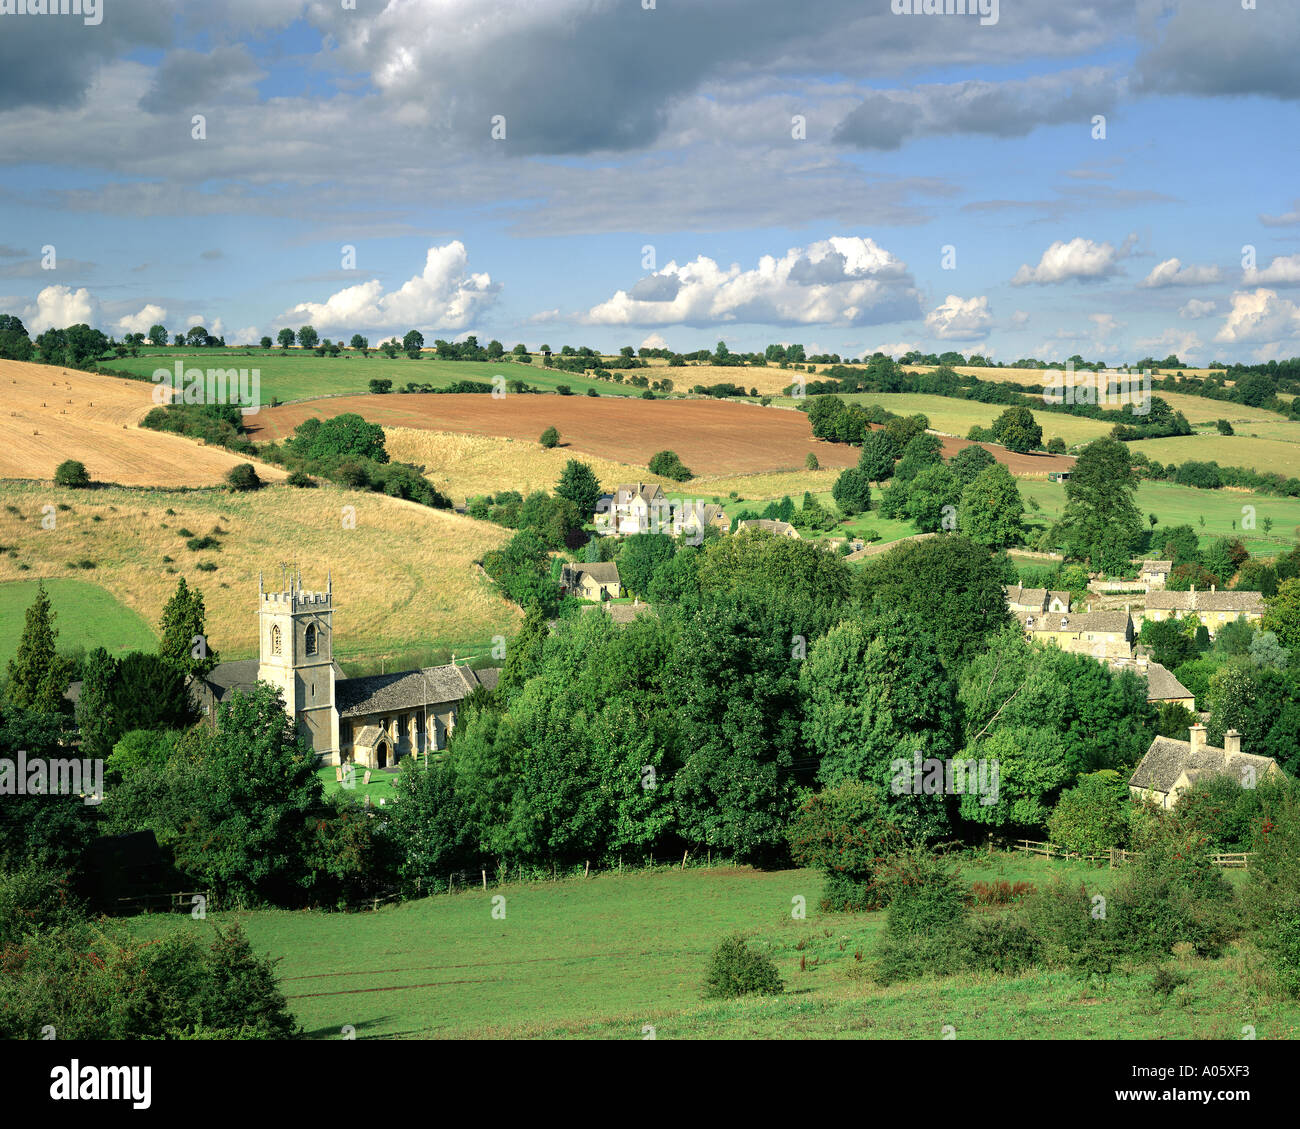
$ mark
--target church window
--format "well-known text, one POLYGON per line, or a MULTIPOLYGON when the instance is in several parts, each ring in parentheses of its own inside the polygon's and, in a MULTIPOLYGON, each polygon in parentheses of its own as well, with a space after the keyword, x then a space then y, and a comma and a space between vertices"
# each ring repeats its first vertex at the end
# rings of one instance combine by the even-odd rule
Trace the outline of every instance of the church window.
POLYGON ((317 654, 317 630, 315 624, 308 624, 305 635, 305 652, 308 656, 317 654))
POLYGON ((271 652, 274 656, 282 654, 281 634, 281 630, 279 625, 272 625, 270 638, 271 652))

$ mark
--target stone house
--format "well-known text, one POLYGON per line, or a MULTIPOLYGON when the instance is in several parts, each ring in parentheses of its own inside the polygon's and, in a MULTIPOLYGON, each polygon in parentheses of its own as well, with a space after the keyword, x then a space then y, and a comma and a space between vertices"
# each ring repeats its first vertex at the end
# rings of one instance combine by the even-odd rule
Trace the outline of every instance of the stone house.
POLYGON ((1028 588, 1018 586, 1014 588, 1008 587, 1004 589, 1008 609, 1014 613, 1066 613, 1070 612, 1071 598, 1069 591, 1055 591, 1044 588, 1028 588))
POLYGON ((560 584, 563 592, 585 600, 599 601, 619 598, 623 594, 617 565, 613 562, 595 562, 578 564, 565 563, 561 570, 560 584))
POLYGON ((1228 776, 1244 786, 1252 787, 1262 779, 1280 780, 1283 775, 1274 758, 1243 753, 1241 749, 1241 735, 1235 730, 1227 731, 1223 748, 1207 745, 1205 725, 1197 724, 1190 728, 1188 742, 1164 737, 1156 737, 1136 767, 1129 783, 1131 797, 1138 800, 1153 800, 1166 809, 1174 807, 1180 796, 1199 780, 1220 776, 1228 776))
POLYGON ((1266 609, 1262 593, 1255 591, 1219 591, 1213 583, 1208 592, 1198 591, 1194 585, 1186 592, 1171 591, 1164 589, 1148 592, 1143 618, 1158 621, 1195 614, 1206 627, 1211 638, 1227 623, 1242 617, 1253 624, 1258 625, 1266 609))
POLYGON ((1092 612, 1090 608, 1087 612, 1038 612, 1020 613, 1016 616, 1030 641, 1054 644, 1066 651, 1089 655, 1100 660, 1131 657, 1134 637, 1133 622, 1128 611, 1104 611, 1092 612))
POLYGON ((746 530, 758 530, 767 532, 777 536, 793 539, 801 539, 801 536, 791 523, 772 519, 763 519, 759 518, 742 521, 738 524, 737 531, 746 530))

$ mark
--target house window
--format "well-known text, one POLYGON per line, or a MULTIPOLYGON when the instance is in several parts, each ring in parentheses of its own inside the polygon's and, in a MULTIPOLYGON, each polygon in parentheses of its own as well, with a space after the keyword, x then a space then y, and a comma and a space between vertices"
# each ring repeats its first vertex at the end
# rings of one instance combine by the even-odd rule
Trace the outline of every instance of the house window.
POLYGON ((315 624, 308 624, 305 635, 305 653, 308 655, 317 655, 317 630, 315 624))
POLYGON ((272 625, 270 639, 270 646, 271 654, 279 656, 282 652, 282 642, 280 625, 272 625))

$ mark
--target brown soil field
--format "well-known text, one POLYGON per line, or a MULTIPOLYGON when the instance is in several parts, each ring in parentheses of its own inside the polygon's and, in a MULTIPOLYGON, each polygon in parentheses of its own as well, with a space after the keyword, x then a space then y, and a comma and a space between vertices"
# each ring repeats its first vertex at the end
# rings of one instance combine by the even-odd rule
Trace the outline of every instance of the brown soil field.
MULTIPOLYGON (((52 479, 57 465, 70 458, 83 462, 93 480, 132 486, 208 486, 220 484, 231 467, 251 460, 180 436, 140 429, 137 423, 154 407, 153 384, 49 366, 4 360, 0 362, 0 393, 4 397, 0 415, 0 478, 52 479)), ((263 480, 278 481, 286 476, 281 469, 259 462, 256 467, 263 480)))
MULTIPOLYGON (((653 453, 666 448, 675 451, 697 477, 750 474, 800 468, 811 450, 824 468, 856 466, 859 451, 854 447, 814 439, 805 413, 730 401, 696 400, 658 400, 520 395, 497 398, 479 394, 391 395, 328 398, 265 409, 251 423, 255 442, 283 438, 308 417, 324 418, 352 411, 385 426, 534 440, 548 425, 556 427, 567 450, 619 463, 645 467, 653 453)), ((1016 475, 1034 475, 1071 467, 1074 459, 1066 456, 1017 455, 995 446, 985 446, 1016 475)), ((943 437, 945 458, 971 444, 965 439, 943 437)))

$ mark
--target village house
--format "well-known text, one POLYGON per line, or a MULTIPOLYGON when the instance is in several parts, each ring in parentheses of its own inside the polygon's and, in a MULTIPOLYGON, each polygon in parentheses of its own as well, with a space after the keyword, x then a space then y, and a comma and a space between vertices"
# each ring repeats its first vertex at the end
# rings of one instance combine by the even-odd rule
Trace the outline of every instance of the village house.
POLYGON ((1069 591, 1054 591, 1043 588, 1026 588, 1019 586, 1014 588, 1008 587, 1004 589, 1008 609, 1013 613, 1058 613, 1070 611, 1071 599, 1069 591))
POLYGON ((259 659, 220 663, 206 678, 191 680, 191 693, 201 713, 214 724, 218 706, 236 692, 250 692, 262 681, 279 689, 287 712, 325 765, 351 764, 374 769, 392 767, 403 755, 425 755, 445 749, 462 701, 478 688, 495 689, 500 668, 475 670, 454 661, 446 665, 347 679, 332 656, 332 579, 324 592, 304 591, 300 574, 288 577, 281 592, 266 592, 259 577, 259 659))
POLYGON ((1131 797, 1143 801, 1154 800, 1164 809, 1172 808, 1182 794, 1198 781, 1218 776, 1226 776, 1249 788, 1264 779, 1279 780, 1284 776, 1274 758, 1243 753, 1241 749, 1241 734, 1235 730, 1226 731, 1223 748, 1206 745, 1206 726, 1198 724, 1190 728, 1188 741, 1156 736, 1135 769, 1129 783, 1131 797))
POLYGON ((1055 645, 1068 652, 1086 654, 1098 659, 1131 658, 1134 635, 1133 623, 1127 608, 1122 611, 1091 611, 1091 605, 1086 612, 1023 612, 1016 615, 1029 640, 1055 645))
POLYGON ((1157 706, 1169 703, 1181 705, 1190 711, 1195 711, 1195 698, 1193 693, 1180 683, 1171 671, 1161 664, 1150 660, 1146 647, 1135 647, 1132 660, 1121 658, 1110 660, 1110 664, 1115 671, 1130 669, 1147 682, 1147 701, 1157 706))
POLYGON ((1266 610, 1262 594, 1257 591, 1219 591, 1213 583, 1208 592, 1198 592, 1194 584, 1186 593, 1161 589, 1148 593, 1143 619, 1159 621, 1176 616, 1183 617, 1194 613, 1206 627, 1211 638, 1227 623, 1243 617, 1249 622, 1258 625, 1266 610))
POLYGON ((613 562, 595 562, 578 564, 567 563, 562 566, 560 584, 563 594, 593 601, 616 599, 622 595, 622 589, 617 565, 613 562))
POLYGON ((745 520, 738 523, 737 531, 746 530, 758 530, 768 532, 778 536, 794 539, 801 539, 801 534, 788 522, 762 518, 745 520))
POLYGON ((701 540, 705 529, 712 527, 722 534, 730 531, 730 520, 722 506, 714 503, 693 503, 688 500, 682 505, 674 509, 672 528, 674 535, 684 536, 693 541, 701 540))
POLYGON ((1146 560, 1141 563, 1138 579, 1147 587, 1148 591, 1153 588, 1163 588, 1173 567, 1173 562, 1166 560, 1146 560))
POLYGON ((661 486, 656 483, 637 483, 618 484, 614 494, 602 497, 596 516, 596 526, 604 535, 627 536, 650 532, 665 532, 670 519, 670 508, 661 486))
POLYGON ((618 627, 626 626, 642 616, 657 614, 651 604, 641 602, 638 597, 630 604, 626 603, 618 604, 608 603, 583 605, 580 610, 582 613, 601 614, 605 615, 618 627))

